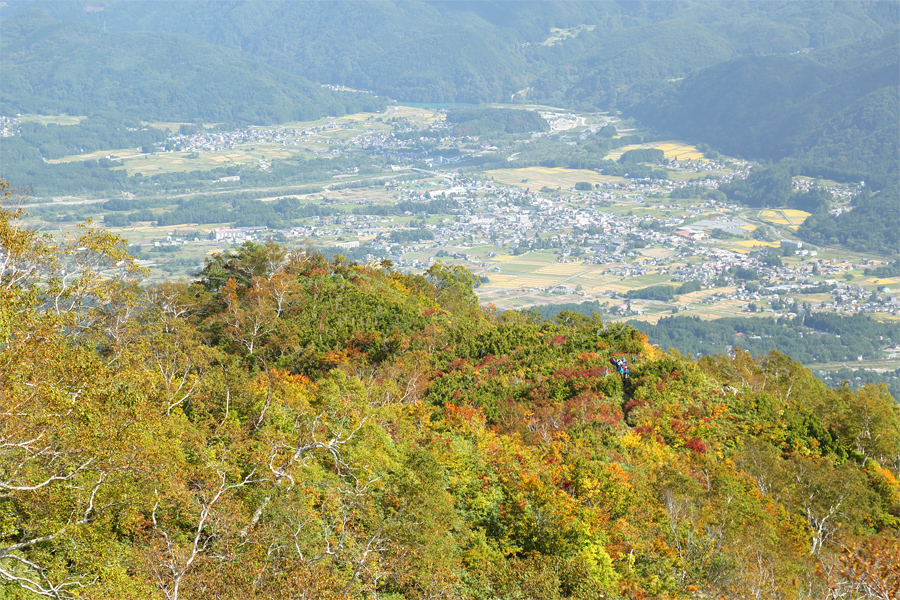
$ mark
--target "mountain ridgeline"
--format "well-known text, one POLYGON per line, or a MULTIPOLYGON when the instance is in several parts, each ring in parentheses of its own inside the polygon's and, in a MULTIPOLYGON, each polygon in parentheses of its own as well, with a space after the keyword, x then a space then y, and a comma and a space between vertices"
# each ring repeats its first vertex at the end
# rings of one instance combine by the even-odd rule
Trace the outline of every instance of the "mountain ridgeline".
POLYGON ((385 103, 371 95, 332 91, 301 77, 247 58, 232 50, 197 40, 184 35, 161 32, 109 32, 88 24, 56 21, 42 12, 34 9, 2 23, 2 61, 0 67, 4 82, 0 98, 5 114, 23 113, 89 115, 105 112, 148 121, 194 121, 244 125, 258 125, 304 120, 369 110, 383 110, 385 103))

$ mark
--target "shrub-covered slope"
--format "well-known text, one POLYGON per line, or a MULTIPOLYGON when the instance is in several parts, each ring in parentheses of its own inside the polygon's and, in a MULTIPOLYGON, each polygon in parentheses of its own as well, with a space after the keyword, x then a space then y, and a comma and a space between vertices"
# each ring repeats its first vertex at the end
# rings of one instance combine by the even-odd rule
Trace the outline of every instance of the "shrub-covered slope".
POLYGON ((900 495, 900 413, 884 388, 828 390, 797 363, 780 354, 692 360, 654 349, 637 330, 565 313, 550 321, 480 309, 471 288, 475 279, 464 269, 437 265, 425 277, 303 253, 285 255, 276 245, 244 245, 236 254, 212 258, 196 282, 139 287, 121 241, 85 227, 63 245, 20 227, 7 207, 0 214, 0 412, 0 590, 13 598, 52 592, 61 597, 158 598, 260 597, 384 598, 825 598, 831 591, 896 594, 900 495), (627 358, 631 375, 623 379, 609 359, 627 358))

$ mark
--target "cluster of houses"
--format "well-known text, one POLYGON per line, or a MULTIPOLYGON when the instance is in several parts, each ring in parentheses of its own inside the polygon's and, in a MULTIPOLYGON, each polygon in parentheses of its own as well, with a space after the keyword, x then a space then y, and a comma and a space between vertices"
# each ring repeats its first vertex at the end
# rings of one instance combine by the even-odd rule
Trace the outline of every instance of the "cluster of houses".
MULTIPOLYGON (((328 124, 301 128, 286 127, 278 128, 266 128, 252 127, 230 131, 210 130, 203 129, 188 133, 173 133, 168 135, 165 141, 153 144, 157 152, 212 152, 234 149, 238 147, 260 144, 275 144, 285 147, 302 147, 313 154, 325 156, 340 156, 341 150, 338 146, 322 151, 310 149, 307 147, 313 137, 328 129, 349 128, 349 125, 335 121, 328 124)), ((316 144, 329 144, 328 140, 316 139, 316 144)))
POLYGON ((0 115, 0 138, 5 137, 10 137, 15 136, 18 128, 18 121, 16 118, 8 117, 0 115))

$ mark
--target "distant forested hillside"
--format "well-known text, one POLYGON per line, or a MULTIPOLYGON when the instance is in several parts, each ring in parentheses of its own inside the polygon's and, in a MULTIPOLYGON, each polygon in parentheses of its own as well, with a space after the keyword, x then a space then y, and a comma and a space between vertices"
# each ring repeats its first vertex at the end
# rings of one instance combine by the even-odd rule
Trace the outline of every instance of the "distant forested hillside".
POLYGON ((894 31, 899 13, 893 2, 683 2, 549 1, 535 2, 415 0, 369 0, 332 2, 250 1, 219 3, 213 11, 206 3, 108 0, 98 7, 63 1, 11 1, 7 13, 35 3, 60 19, 77 20, 118 31, 164 31, 182 33, 239 51, 242 55, 314 80, 373 90, 397 99, 438 102, 507 101, 518 92, 515 98, 602 108, 626 107, 667 80, 744 55, 786 53, 894 31))
POLYGON ((487 133, 526 133, 538 131, 549 131, 549 124, 537 112, 522 110, 457 108, 448 112, 446 120, 456 135, 479 135, 487 133))
POLYGON ((533 85, 545 97, 585 106, 613 107, 625 110, 655 90, 666 89, 666 83, 688 76, 696 70, 744 57, 758 57, 797 52, 806 48, 816 48, 895 31, 898 16, 896 7, 886 3, 757 2, 753 3, 727 2, 621 3, 627 17, 611 27, 601 25, 563 46, 551 48, 557 53, 566 53, 566 69, 551 69, 541 75, 533 85))
POLYGON ((895 31, 878 38, 845 44, 837 48, 801 54, 743 57, 698 71, 636 105, 631 112, 645 124, 684 138, 707 141, 726 153, 750 158, 773 160, 794 157, 802 163, 813 165, 824 175, 852 172, 859 178, 895 176, 900 158, 896 136, 900 128, 900 64, 897 59, 900 42, 895 31))
POLYGON ((384 102, 370 95, 333 92, 305 79, 245 58, 234 51, 184 36, 161 32, 141 33, 107 32, 87 24, 58 22, 40 11, 31 10, 13 19, 3 21, 0 101, 3 113, 43 113, 94 114, 98 111, 114 111, 134 118, 153 121, 191 120, 245 124, 263 124, 310 119, 384 107, 384 102))

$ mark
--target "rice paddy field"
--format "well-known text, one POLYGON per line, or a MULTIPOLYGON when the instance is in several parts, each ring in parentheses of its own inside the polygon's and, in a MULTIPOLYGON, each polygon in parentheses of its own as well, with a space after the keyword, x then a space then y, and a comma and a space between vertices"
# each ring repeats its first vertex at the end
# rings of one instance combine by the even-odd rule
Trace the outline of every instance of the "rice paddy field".
POLYGON ((582 301, 581 297, 569 295, 551 296, 544 293, 562 284, 591 295, 614 291, 621 293, 634 289, 669 282, 671 277, 652 272, 638 277, 623 277, 606 273, 609 269, 624 265, 608 264, 599 265, 584 261, 560 262, 555 254, 542 252, 531 252, 518 256, 502 255, 488 260, 488 268, 477 270, 478 274, 487 276, 490 281, 479 288, 479 295, 486 301, 500 301, 504 307, 511 307, 523 295, 540 299, 542 304, 558 297, 566 299, 561 301, 582 301))
POLYGON ((799 225, 803 223, 810 213, 804 211, 791 209, 769 209, 760 211, 759 217, 764 220, 775 225, 785 226, 795 231, 799 228, 799 225))
POLYGON ((687 161, 694 161, 705 160, 702 152, 692 145, 674 141, 666 141, 664 142, 653 142, 644 144, 624 146, 611 151, 605 158, 612 160, 617 160, 626 152, 630 150, 646 148, 653 148, 662 150, 666 158, 670 160, 687 161))
MULTIPOLYGON (((66 156, 49 162, 60 163, 102 159, 111 154, 121 161, 121 165, 113 168, 125 170, 131 175, 139 173, 145 176, 168 173, 210 170, 222 166, 262 164, 266 161, 300 156, 308 158, 319 156, 315 152, 326 152, 337 148, 350 139, 365 132, 383 132, 392 129, 386 120, 392 118, 402 118, 422 127, 443 118, 442 113, 432 109, 404 106, 391 106, 383 113, 361 113, 339 117, 323 118, 315 121, 286 123, 275 127, 256 127, 251 129, 259 131, 278 129, 317 130, 299 139, 300 145, 294 146, 263 142, 242 144, 233 148, 209 152, 201 150, 177 152, 142 154, 137 148, 107 149, 90 153, 66 156)), ((73 125, 86 117, 57 115, 53 116, 26 116, 20 120, 73 125)), ((176 131, 185 123, 175 122, 146 122, 145 126, 176 131)))
POLYGON ((776 248, 780 246, 780 242, 774 242, 758 240, 744 240, 736 242, 735 241, 735 245, 750 249, 753 249, 761 247, 765 247, 776 248))

